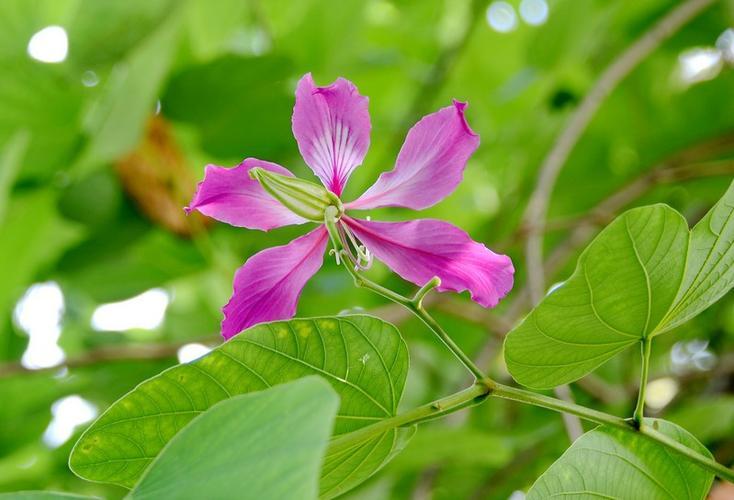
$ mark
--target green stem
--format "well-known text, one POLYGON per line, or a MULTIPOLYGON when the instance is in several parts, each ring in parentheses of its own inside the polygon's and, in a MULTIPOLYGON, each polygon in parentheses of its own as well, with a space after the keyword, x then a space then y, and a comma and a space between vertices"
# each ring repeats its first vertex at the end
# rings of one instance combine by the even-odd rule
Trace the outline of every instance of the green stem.
POLYGON ((635 409, 632 418, 634 423, 638 428, 641 424, 644 416, 644 410, 647 382, 649 374, 649 366, 652 342, 651 337, 647 336, 641 340, 641 357, 642 359, 641 374, 638 397, 635 409))
MULTIPOLYGON (((372 281, 360 274, 349 260, 341 258, 346 269, 353 278, 356 286, 371 290, 380 295, 407 308, 428 326, 474 376, 478 380, 487 378, 485 374, 480 370, 472 360, 453 340, 424 308, 422 302, 425 295, 440 284, 440 279, 436 278, 432 279, 418 291, 413 299, 407 298, 372 281)), ((325 213, 325 222, 334 250, 338 254, 346 253, 336 225, 338 212, 336 207, 328 207, 325 213)))
POLYGON ((406 412, 380 421, 376 423, 337 437, 332 440, 330 444, 329 452, 334 453, 349 448, 397 427, 406 427, 430 420, 482 402, 490 392, 491 388, 482 383, 476 383, 471 386, 459 392, 410 410, 406 412))
POLYGON ((714 473, 720 477, 734 483, 734 471, 678 442, 664 434, 643 423, 637 423, 572 403, 521 389, 495 383, 491 395, 498 397, 575 415, 585 420, 620 429, 626 432, 635 433, 664 446, 702 467, 714 473))
POLYGON ((421 306, 411 303, 407 307, 431 329, 451 351, 474 376, 478 380, 487 379, 487 377, 483 372, 473 361, 453 340, 443 329, 433 317, 421 306))
MULTIPOLYGON (((662 445, 724 479, 734 483, 734 471, 697 452, 644 424, 641 417, 643 408, 638 399, 639 421, 625 419, 576 404, 533 392, 500 384, 485 375, 459 347, 428 312, 422 307, 422 300, 428 292, 441 283, 436 277, 421 288, 411 300, 362 276, 353 266, 351 262, 345 261, 345 267, 354 279, 357 286, 369 289, 390 300, 404 306, 423 321, 444 343, 452 352, 476 377, 476 383, 467 389, 438 400, 333 439, 330 445, 330 453, 351 448, 377 435, 398 427, 405 427, 436 418, 483 402, 489 395, 577 416, 585 420, 638 434, 662 445)), ((325 222, 335 252, 340 255, 345 251, 336 226, 338 210, 333 206, 326 209, 325 222)), ((651 342, 643 342, 643 375, 640 391, 640 398, 643 402, 647 376, 651 342)))

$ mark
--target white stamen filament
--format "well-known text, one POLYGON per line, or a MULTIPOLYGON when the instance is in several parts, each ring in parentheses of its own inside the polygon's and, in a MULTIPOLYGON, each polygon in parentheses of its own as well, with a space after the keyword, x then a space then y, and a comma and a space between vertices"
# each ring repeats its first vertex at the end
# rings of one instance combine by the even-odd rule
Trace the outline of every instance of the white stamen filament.
POLYGON ((339 221, 339 225, 338 227, 344 249, 344 254, 354 266, 355 271, 364 270, 371 268, 373 261, 372 253, 367 249, 365 245, 359 243, 347 225, 343 221, 339 221))

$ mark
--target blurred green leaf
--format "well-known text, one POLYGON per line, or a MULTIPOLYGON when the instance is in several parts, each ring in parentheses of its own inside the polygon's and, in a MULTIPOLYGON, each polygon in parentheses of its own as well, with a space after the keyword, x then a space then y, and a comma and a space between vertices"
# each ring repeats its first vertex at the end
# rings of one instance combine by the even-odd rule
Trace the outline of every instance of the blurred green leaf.
MULTIPOLYGON (((68 35, 72 49, 69 54, 71 61, 81 69, 97 69, 103 65, 114 63, 123 58, 131 51, 135 51, 138 44, 145 44, 144 40, 163 23, 176 9, 176 2, 172 0, 108 0, 101 2, 94 0, 81 0, 77 2, 76 12, 68 28, 68 35)), ((153 71, 153 64, 146 68, 153 71)))
POLYGON ((248 5, 240 0, 221 0, 215 3, 204 0, 189 0, 186 15, 186 22, 193 53, 200 59, 206 59, 216 56, 230 48, 236 35, 243 32, 242 21, 248 5))
POLYGON ((96 497, 77 495, 68 493, 47 491, 21 491, 23 492, 4 493, 0 493, 0 499, 5 500, 60 500, 67 499, 71 500, 80 499, 80 500, 87 499, 96 499, 100 497, 96 497))
POLYGON ((86 177, 65 187, 59 198, 59 211, 65 218, 93 227, 112 222, 121 207, 123 194, 122 189, 117 178, 111 170, 95 171, 86 177))
MULTIPOLYGON (((713 475, 699 466, 671 453, 664 447, 641 436, 620 430, 600 427, 583 435, 538 479, 528 493, 528 500, 542 499, 556 496, 586 498, 609 498, 682 499, 699 500, 706 497, 713 481, 713 475)), ((656 419, 645 419, 646 424, 654 427, 664 434, 708 457, 712 457, 709 451, 685 430, 671 423, 656 419)))
POLYGON ((406 448, 391 464, 391 469, 400 471, 415 470, 422 470, 431 466, 449 466, 453 467, 478 466, 490 468, 502 466, 511 459, 513 451, 508 439, 502 436, 471 427, 455 428, 437 425, 423 429, 410 443, 406 448))
POLYGON ((30 134, 26 131, 19 131, 2 146, 0 153, 0 223, 3 222, 7 206, 9 202, 14 181, 15 181, 21 166, 23 158, 27 150, 30 139, 30 134))
POLYGON ((0 72, 4 75, 0 82, 0 142, 5 142, 21 130, 27 130, 31 135, 31 143, 22 165, 21 178, 39 177, 48 179, 58 169, 65 169, 77 151, 81 142, 80 126, 80 118, 83 101, 82 83, 70 77, 63 69, 27 59, 19 62, 4 62, 0 60, 0 72))
POLYGON ((734 432, 734 396, 728 395, 700 400, 693 400, 668 416, 668 420, 689 430, 703 443, 710 443, 720 439, 730 438, 734 432))
POLYGON ((86 118, 84 128, 90 138, 89 142, 74 167, 75 174, 79 175, 92 167, 115 160, 135 147, 142 136, 146 120, 155 110, 155 105, 159 90, 166 77, 174 55, 182 22, 182 11, 178 4, 174 4, 163 23, 120 62, 113 69, 105 86, 103 95, 86 118))
MULTIPOLYGON (((4 222, 0 227, 0 273, 3 283, 0 289, 0 311, 11 312, 14 301, 21 296, 25 288, 37 278, 42 269, 59 257, 64 250, 79 239, 80 231, 77 226, 61 219, 56 212, 56 195, 50 190, 43 189, 12 197, 4 222)), ((0 341, 0 358, 6 357, 5 343, 0 341)))
MULTIPOLYGON (((341 404, 334 428, 334 435, 343 434, 395 415, 408 368, 408 354, 399 332, 391 325, 371 316, 347 316, 343 317, 285 321, 259 325, 245 331, 197 361, 177 366, 143 383, 108 409, 81 437, 71 454, 70 467, 85 479, 132 486, 170 439, 193 419, 218 401, 240 394, 258 391, 311 374, 322 375, 340 395, 341 404)), ((364 446, 340 457, 346 465, 333 474, 346 484, 353 469, 361 475, 360 463, 346 460, 350 454, 363 452, 364 446)), ((397 442, 395 431, 389 430, 385 439, 397 442)), ((386 449, 378 443, 368 443, 382 452, 386 449)))
POLYGON ((190 66, 173 76, 162 100, 163 113, 170 118, 193 124, 200 132, 203 149, 214 156, 240 158, 251 156, 268 159, 283 158, 283 148, 292 150, 295 145, 290 133, 290 120, 293 104, 293 97, 287 79, 290 75, 290 61, 280 56, 246 57, 236 56, 225 56, 208 63, 190 66), (265 79, 261 76, 265 74, 269 76, 265 79))
POLYGON ((59 264, 59 279, 64 283, 86 292, 91 297, 99 302, 110 302, 126 299, 152 288, 163 285, 171 280, 202 270, 205 266, 206 262, 197 249, 183 240, 160 229, 146 230, 145 226, 134 224, 121 225, 111 224, 80 245, 66 253, 59 264))
POLYGON ((247 497, 261 499, 304 498, 317 498, 320 464, 329 439, 339 399, 329 385, 318 377, 313 376, 254 393, 235 396, 215 405, 193 421, 176 435, 151 465, 129 496, 133 499, 223 498, 247 497))

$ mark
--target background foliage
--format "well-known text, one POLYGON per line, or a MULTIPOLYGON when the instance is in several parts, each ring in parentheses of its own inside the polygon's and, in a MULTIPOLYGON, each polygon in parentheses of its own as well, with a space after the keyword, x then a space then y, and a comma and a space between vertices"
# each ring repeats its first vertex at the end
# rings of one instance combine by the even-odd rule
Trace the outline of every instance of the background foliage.
MULTIPOLYGON (((345 75, 370 97, 372 149, 347 189, 346 200, 355 196, 391 165, 409 126, 425 113, 446 105, 452 97, 469 101, 468 119, 483 141, 467 168, 465 181, 451 197, 422 215, 441 217, 465 228, 474 238, 513 256, 518 270, 516 290, 491 314, 462 298, 439 297, 430 304, 460 344, 499 380, 510 381, 502 363, 501 344, 509 320, 524 314, 523 214, 539 165, 573 112, 607 65, 678 2, 666 0, 548 0, 548 18, 536 26, 519 16, 521 2, 512 0, 516 23, 507 33, 490 26, 485 1, 329 1, 3 0, 0 8, 0 396, 0 491, 51 489, 119 498, 125 489, 80 481, 67 468, 68 453, 84 424, 140 382, 177 362, 181 346, 218 344, 219 308, 229 297, 233 272, 254 251, 290 240, 300 230, 284 228, 266 234, 239 230, 182 214, 206 162, 232 166, 248 155, 278 161, 306 179, 310 174, 300 158, 289 128, 295 81, 310 70, 320 85, 345 75), (150 311, 163 301, 164 321, 110 332, 91 327, 99 305, 128 299, 153 289, 143 302, 150 311), (27 46, 33 34, 50 25, 63 26, 68 35, 68 55, 62 63, 46 64, 29 57, 27 46)), ((655 202, 668 203, 694 224, 728 186, 734 167, 733 41, 734 3, 719 0, 650 54, 607 98, 567 160, 552 199, 547 244, 549 284, 567 278, 586 239, 620 209, 655 202)), ((426 426, 384 471, 350 494, 354 498, 504 498, 526 489, 569 445, 561 418, 544 410, 493 400, 475 409, 426 426)), ((731 294, 693 321, 656 340, 653 350, 649 409, 687 428, 725 465, 734 463, 734 418, 734 357, 734 301, 731 294)), ((402 403, 408 408, 455 390, 467 382, 461 368, 419 322, 352 285, 348 276, 329 261, 305 289, 299 308, 300 317, 366 310, 401 325, 412 359, 402 403)), ((570 387, 577 400, 620 414, 631 414, 637 380, 638 352, 627 351, 570 387)), ((408 294, 411 288, 377 264, 370 276, 408 294)), ((414 217, 409 211, 383 209, 379 215, 386 219, 414 217)))

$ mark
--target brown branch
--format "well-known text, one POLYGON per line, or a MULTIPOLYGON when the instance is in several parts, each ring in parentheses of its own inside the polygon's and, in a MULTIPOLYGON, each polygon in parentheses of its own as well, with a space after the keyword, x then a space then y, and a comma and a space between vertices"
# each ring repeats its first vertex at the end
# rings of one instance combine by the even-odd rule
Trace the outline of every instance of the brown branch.
MULTIPOLYGON (((70 369, 81 368, 107 362, 116 362, 140 360, 157 360, 177 357, 178 350, 184 345, 191 343, 201 343, 209 345, 218 345, 221 341, 221 337, 217 334, 167 343, 154 343, 134 345, 110 346, 101 347, 92 349, 78 356, 67 359, 63 364, 52 367, 39 369, 30 369, 22 365, 19 361, 0 364, 0 379, 17 375, 48 372, 58 370, 63 367, 70 369)), ((405 321, 411 317, 411 313, 402 306, 392 304, 372 309, 370 313, 392 323, 398 324, 405 321)), ((424 303, 429 304, 436 301, 436 296, 429 296, 424 303)))
POLYGON ((70 369, 81 368, 101 363, 141 360, 157 360, 177 357, 177 350, 186 344, 196 342, 211 344, 220 341, 218 336, 210 336, 201 338, 167 343, 153 343, 141 345, 108 346, 92 349, 81 355, 67 359, 63 364, 53 367, 38 369, 28 369, 19 362, 13 362, 0 365, 0 378, 10 377, 16 375, 47 372, 57 370, 63 367, 70 369))
POLYGON ((664 41, 672 35, 704 9, 712 4, 714 0, 688 0, 674 8, 663 18, 639 38, 607 67, 578 107, 541 165, 535 189, 531 196, 524 218, 525 224, 534 224, 534 229, 529 232, 525 247, 530 303, 537 304, 543 296, 545 285, 543 269, 543 234, 549 201, 557 179, 566 160, 593 117, 606 98, 629 73, 664 41))

